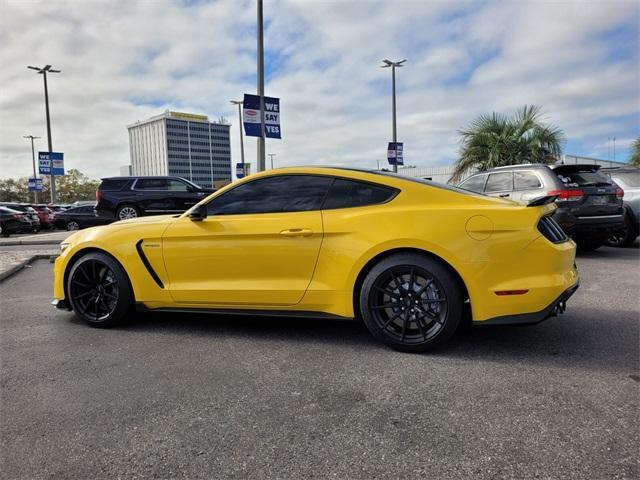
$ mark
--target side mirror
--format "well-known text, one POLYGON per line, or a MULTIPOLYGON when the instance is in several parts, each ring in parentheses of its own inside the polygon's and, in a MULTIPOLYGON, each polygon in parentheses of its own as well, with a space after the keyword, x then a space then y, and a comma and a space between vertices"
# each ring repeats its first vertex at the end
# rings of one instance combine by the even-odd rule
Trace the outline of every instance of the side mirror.
POLYGON ((207 209, 206 205, 198 205, 191 210, 188 215, 191 220, 194 221, 201 221, 207 217, 207 209))

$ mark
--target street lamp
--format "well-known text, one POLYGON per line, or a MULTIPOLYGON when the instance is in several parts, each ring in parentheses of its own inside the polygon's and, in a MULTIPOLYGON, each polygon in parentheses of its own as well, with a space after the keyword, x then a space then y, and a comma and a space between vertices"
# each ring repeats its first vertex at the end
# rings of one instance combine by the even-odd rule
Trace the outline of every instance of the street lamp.
POLYGON ((266 170, 265 161, 265 136, 264 87, 264 54, 263 31, 263 0, 257 0, 257 87, 260 104, 261 135, 258 139, 257 158, 257 166, 256 171, 260 172, 266 170))
POLYGON ((243 133, 242 118, 242 113, 241 108, 242 110, 243 101, 239 101, 231 100, 230 103, 238 106, 238 110, 239 128, 240 133, 241 155, 241 161, 242 161, 244 177, 247 177, 247 172, 244 153, 243 133))
MULTIPOLYGON (((46 112, 46 120, 48 140, 48 149, 51 160, 52 144, 50 121, 47 80, 47 73, 59 73, 62 71, 52 69, 50 64, 43 67, 28 66, 29 69, 36 70, 38 74, 42 74, 44 79, 45 104, 46 112)), ((55 178, 53 174, 53 169, 51 163, 50 176, 51 204, 55 203, 56 201, 55 178)))
MULTIPOLYGON (((394 145, 397 141, 396 114, 396 93, 395 70, 396 67, 402 67, 406 59, 397 62, 393 62, 387 59, 384 59, 381 68, 392 68, 392 133, 394 145)), ((397 159, 393 166, 393 170, 396 174, 398 172, 397 159)))
MULTIPOLYGON (((32 155, 32 160, 33 172, 34 178, 38 179, 37 178, 35 158, 34 139, 38 139, 42 137, 40 137, 31 135, 26 135, 22 137, 25 138, 31 139, 32 155)), ((34 190, 34 202, 38 204, 37 190, 34 190)))

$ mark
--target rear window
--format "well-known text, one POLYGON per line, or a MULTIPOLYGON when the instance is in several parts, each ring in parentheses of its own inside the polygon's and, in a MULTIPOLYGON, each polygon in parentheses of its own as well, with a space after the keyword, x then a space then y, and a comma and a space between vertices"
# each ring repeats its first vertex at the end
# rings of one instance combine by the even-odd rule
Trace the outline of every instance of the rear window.
POLYGON ((106 191, 113 191, 120 190, 128 183, 129 179, 106 179, 102 181, 99 190, 106 191))
POLYGON ((605 175, 597 171, 562 171, 556 173, 559 179, 568 187, 581 187, 603 185, 610 185, 611 183, 609 178, 605 175))
POLYGON ((513 176, 511 172, 503 172, 497 173, 489 174, 485 189, 486 194, 487 193, 505 191, 511 191, 513 188, 513 176))
POLYGON ((396 190, 392 188, 361 182, 342 179, 335 179, 330 188, 322 207, 324 209, 333 209, 355 207, 383 203, 389 200, 396 194, 396 190))

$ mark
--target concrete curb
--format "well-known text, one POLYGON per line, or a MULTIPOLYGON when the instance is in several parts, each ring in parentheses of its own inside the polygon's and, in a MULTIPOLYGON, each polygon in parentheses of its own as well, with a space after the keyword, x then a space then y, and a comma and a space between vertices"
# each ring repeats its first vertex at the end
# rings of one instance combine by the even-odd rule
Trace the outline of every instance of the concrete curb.
POLYGON ((28 240, 24 241, 20 240, 11 240, 7 241, 0 241, 0 247, 5 246, 33 245, 58 245, 64 240, 28 240))
POLYGON ((20 271, 35 260, 44 259, 48 259, 56 255, 44 254, 35 254, 26 259, 18 264, 13 266, 7 270, 0 273, 0 283, 4 282, 4 281, 20 271))

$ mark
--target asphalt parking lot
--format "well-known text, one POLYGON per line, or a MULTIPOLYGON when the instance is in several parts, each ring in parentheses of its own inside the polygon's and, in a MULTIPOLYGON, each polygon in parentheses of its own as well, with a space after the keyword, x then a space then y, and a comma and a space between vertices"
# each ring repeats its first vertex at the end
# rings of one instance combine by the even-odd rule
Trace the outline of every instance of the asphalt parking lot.
POLYGON ((430 355, 399 354, 375 342, 360 323, 341 321, 170 315, 138 315, 126 326, 109 330, 92 329, 77 321, 72 314, 51 308, 51 264, 41 260, 0 285, 1 478, 296 478, 638 478, 640 437, 639 314, 639 249, 605 249, 577 258, 583 285, 570 301, 567 314, 532 327, 477 328, 457 335, 451 343, 430 355))

